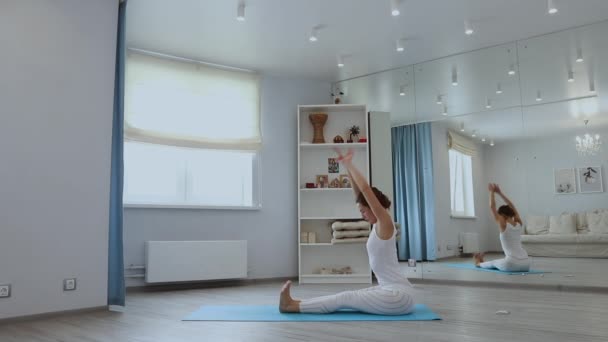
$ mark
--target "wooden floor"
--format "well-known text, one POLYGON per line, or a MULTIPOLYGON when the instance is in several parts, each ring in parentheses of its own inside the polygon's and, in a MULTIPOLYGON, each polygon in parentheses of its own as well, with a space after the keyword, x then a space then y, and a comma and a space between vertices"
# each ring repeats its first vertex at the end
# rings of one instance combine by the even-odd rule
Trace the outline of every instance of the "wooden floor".
MULTIPOLYGON (((276 303, 280 282, 218 288, 174 291, 128 293, 126 313, 99 312, 62 316, 0 325, 0 342, 54 341, 107 341, 116 342, 139 341, 335 341, 490 341, 528 342, 543 341, 559 342, 588 341, 608 341, 608 295, 600 294, 531 290, 466 287, 439 285, 416 285, 419 302, 426 304, 443 317, 443 321, 412 322, 339 322, 335 323, 229 322, 182 322, 181 318, 204 304, 263 304, 276 303), (496 310, 509 310, 511 315, 495 315, 496 310)), ((329 294, 346 288, 339 285, 304 285, 293 288, 296 296, 313 296, 329 294)))
MULTIPOLYGON (((569 287, 604 287, 608 292, 608 259, 576 258, 558 258, 532 257, 532 269, 550 272, 545 274, 507 275, 471 270, 466 270, 447 267, 442 264, 449 263, 472 262, 472 258, 463 258, 455 257, 432 262, 419 263, 420 267, 417 271, 417 276, 411 275, 411 269, 407 276, 427 279, 440 280, 474 281, 520 284, 564 286, 569 287)), ((505 257, 501 254, 487 254, 486 261, 505 257)), ((408 270, 407 263, 401 263, 404 270, 408 270)))

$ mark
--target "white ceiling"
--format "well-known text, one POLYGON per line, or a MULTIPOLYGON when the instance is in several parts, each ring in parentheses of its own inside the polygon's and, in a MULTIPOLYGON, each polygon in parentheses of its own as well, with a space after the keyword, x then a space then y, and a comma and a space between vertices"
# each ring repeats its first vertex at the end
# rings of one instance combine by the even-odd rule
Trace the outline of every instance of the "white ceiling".
POLYGON ((555 0, 560 12, 552 17, 546 13, 546 0, 401 0, 401 16, 395 17, 390 16, 390 0, 246 0, 246 22, 236 21, 237 0, 129 0, 128 6, 127 46, 170 54, 219 64, 256 70, 268 74, 308 78, 330 81, 344 79, 516 40, 602 20, 608 18, 608 0, 555 0), (312 26, 323 25, 316 43, 309 43, 308 39, 312 26), (400 54, 394 50, 397 38, 407 38, 406 51, 400 54), (464 19, 470 19, 476 31, 472 36, 464 35, 464 19), (338 54, 349 55, 345 60, 346 66, 341 69, 336 67, 338 54))

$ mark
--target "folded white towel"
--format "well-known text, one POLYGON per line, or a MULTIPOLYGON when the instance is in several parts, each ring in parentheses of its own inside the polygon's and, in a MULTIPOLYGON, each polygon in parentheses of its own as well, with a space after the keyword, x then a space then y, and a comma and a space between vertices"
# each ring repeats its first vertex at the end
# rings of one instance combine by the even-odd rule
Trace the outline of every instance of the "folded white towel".
POLYGON ((346 238, 364 237, 368 237, 370 233, 370 231, 366 229, 363 229, 359 230, 348 230, 334 231, 333 233, 333 237, 337 239, 346 238))
POLYGON ((337 222, 333 222, 332 227, 333 231, 348 230, 358 230, 365 229, 369 230, 371 226, 369 222, 365 221, 347 222, 335 221, 337 222))
POLYGON ((368 239, 368 237, 360 237, 358 238, 354 238, 336 239, 332 239, 331 242, 333 244, 340 244, 359 243, 366 243, 368 239))

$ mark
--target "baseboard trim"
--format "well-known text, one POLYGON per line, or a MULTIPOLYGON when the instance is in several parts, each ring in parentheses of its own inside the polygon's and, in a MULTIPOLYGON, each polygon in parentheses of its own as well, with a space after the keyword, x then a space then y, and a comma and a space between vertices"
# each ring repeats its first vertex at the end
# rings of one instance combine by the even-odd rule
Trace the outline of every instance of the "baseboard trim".
POLYGON ((255 284, 274 283, 278 281, 286 281, 288 280, 297 281, 298 277, 280 277, 266 278, 248 279, 226 280, 201 281, 189 282, 152 284, 141 286, 133 286, 127 288, 127 293, 132 292, 145 292, 168 291, 209 288, 228 287, 235 287, 255 284))
POLYGON ((410 282, 414 284, 427 285, 465 286, 469 287, 498 288, 518 289, 531 290, 536 290, 566 292, 593 293, 604 294, 608 294, 608 287, 588 286, 577 286, 554 284, 527 284, 503 283, 499 282, 477 281, 455 280, 421 279, 415 279, 409 278, 410 282))
POLYGON ((79 309, 67 310, 52 312, 37 314, 29 315, 25 315, 7 318, 0 319, 0 325, 12 323, 28 321, 41 319, 48 318, 53 318, 78 314, 88 313, 100 311, 107 311, 109 306, 98 306, 96 307, 85 308, 79 309))

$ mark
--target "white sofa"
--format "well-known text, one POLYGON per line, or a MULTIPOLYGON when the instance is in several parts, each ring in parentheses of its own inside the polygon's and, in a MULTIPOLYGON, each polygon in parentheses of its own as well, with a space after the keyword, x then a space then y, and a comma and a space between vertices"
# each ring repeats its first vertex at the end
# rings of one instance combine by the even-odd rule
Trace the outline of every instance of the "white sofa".
POLYGON ((565 213, 555 216, 529 216, 526 221, 525 233, 522 237, 522 244, 530 256, 559 257, 577 257, 600 258, 608 258, 608 209, 598 209, 587 212, 571 213, 565 213))

